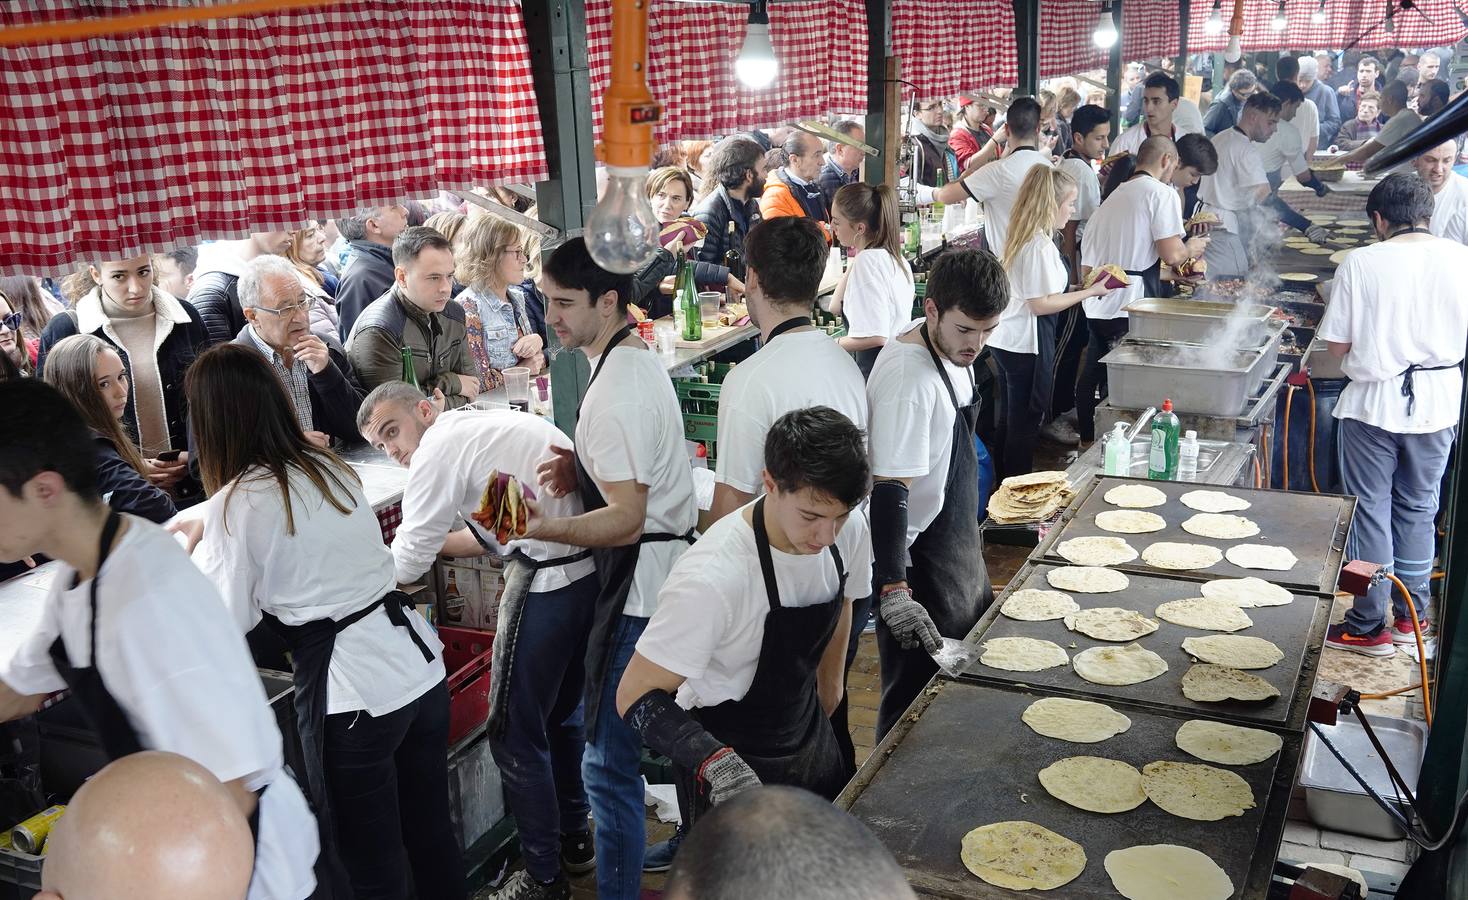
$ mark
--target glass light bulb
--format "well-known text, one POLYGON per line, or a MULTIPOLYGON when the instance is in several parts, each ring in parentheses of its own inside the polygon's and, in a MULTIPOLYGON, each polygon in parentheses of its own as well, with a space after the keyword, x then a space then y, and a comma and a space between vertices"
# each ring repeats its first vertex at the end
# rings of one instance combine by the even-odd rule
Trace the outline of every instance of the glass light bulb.
POLYGON ((1093 35, 1093 41, 1098 48, 1108 50, 1116 44, 1119 38, 1118 32, 1110 12, 1106 11, 1101 14, 1093 35))
POLYGON ((1223 33, 1224 25, 1220 10, 1216 5, 1209 18, 1206 22, 1204 28, 1205 32, 1209 35, 1217 35, 1223 33))
POLYGON ((1225 61, 1232 63, 1238 62, 1242 58, 1241 35, 1230 35, 1227 45, 1224 52, 1225 61))
POLYGON ((741 83, 750 88, 761 89, 769 87, 775 80, 779 70, 779 64, 775 56, 769 34, 769 24, 749 23, 744 43, 735 62, 735 73, 741 83))
POLYGON ((659 247, 660 225, 646 196, 645 186, 648 169, 644 167, 609 167, 607 189, 586 222, 586 240, 589 253, 598 265, 608 271, 623 274, 633 273, 650 260, 659 247))

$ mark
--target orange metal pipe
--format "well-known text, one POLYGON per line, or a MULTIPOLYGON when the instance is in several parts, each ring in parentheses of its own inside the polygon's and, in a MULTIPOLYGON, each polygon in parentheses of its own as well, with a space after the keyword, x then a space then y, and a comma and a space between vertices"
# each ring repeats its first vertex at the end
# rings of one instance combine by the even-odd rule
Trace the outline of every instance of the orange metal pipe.
POLYGON ((1394 574, 1386 573, 1385 577, 1390 579, 1403 596, 1411 618, 1418 654, 1417 660, 1422 680, 1423 705, 1427 724, 1431 727, 1433 720, 1433 708, 1426 665, 1426 657, 1419 617, 1410 593, 1404 584, 1394 574))
POLYGON ((72 21, 15 26, 0 28, 0 46, 12 46, 47 42, 76 40, 132 33, 171 25, 225 18, 255 15, 308 7, 321 7, 335 4, 341 0, 238 0, 234 2, 200 7, 159 9, 102 18, 86 18, 72 21))
POLYGON ((1242 36, 1244 27, 1244 18, 1245 0, 1235 0, 1234 8, 1230 22, 1229 30, 1229 34, 1235 36, 1242 36))
POLYGON ((648 0, 613 0, 610 81, 603 100, 603 140, 598 146, 598 155, 603 162, 612 167, 648 167, 655 150, 653 127, 661 117, 661 106, 653 99, 647 84, 648 0))

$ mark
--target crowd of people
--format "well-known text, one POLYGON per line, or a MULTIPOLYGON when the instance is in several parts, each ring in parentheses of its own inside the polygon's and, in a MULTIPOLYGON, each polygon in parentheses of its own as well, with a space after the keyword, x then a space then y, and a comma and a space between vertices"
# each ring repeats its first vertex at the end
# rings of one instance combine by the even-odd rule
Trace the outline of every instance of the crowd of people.
MULTIPOLYGON (((543 255, 537 233, 455 196, 359 209, 340 219, 131 259, 88 261, 65 280, 0 279, 0 402, 24 425, 0 445, 0 554, 10 575, 48 557, 65 563, 40 627, 0 669, 0 719, 33 712, 48 693, 69 687, 118 765, 163 784, 193 772, 194 811, 220 806, 243 822, 181 836, 221 858, 218 896, 240 896, 239 856, 252 849, 249 898, 464 896, 464 864, 450 814, 446 748, 450 714, 441 642, 400 586, 424 579, 438 557, 501 556, 507 561, 490 738, 525 860, 498 900, 569 897, 568 876, 595 871, 599 897, 638 898, 643 872, 674 869, 671 896, 738 896, 732 862, 702 837, 716 827, 749 828, 746 792, 814 827, 821 817, 801 796, 750 790, 775 783, 832 800, 856 770, 844 689, 860 633, 874 615, 882 685, 877 734, 887 733, 932 676, 941 639, 965 637, 994 596, 979 547, 978 363, 994 360, 1002 434, 991 450, 1001 477, 1031 472, 1038 441, 1093 442, 1106 353, 1127 334, 1126 304, 1177 282, 1250 272, 1269 222, 1322 235, 1277 195, 1284 178, 1325 193, 1310 166, 1322 147, 1365 159, 1441 109, 1440 54, 1421 53, 1416 68, 1363 55, 1337 86, 1325 57, 1282 57, 1267 89, 1250 67, 1229 71, 1203 109, 1161 68, 1125 86, 1126 127, 1112 140, 1107 112, 1068 84, 1035 97, 978 94, 916 103, 909 165, 915 205, 975 203, 982 213, 982 248, 949 249, 929 264, 920 307, 896 189, 861 180, 861 123, 836 122, 837 141, 790 127, 664 147, 645 187, 662 229, 659 251, 635 274, 604 271, 577 237, 543 255), (665 366, 629 323, 670 314, 680 260, 700 287, 742 297, 761 341, 722 383, 711 501, 699 504, 677 396, 665 366), (569 435, 536 415, 475 404, 504 385, 506 369, 545 370, 555 354, 580 349, 591 366, 569 435), (291 651, 303 771, 291 773, 245 637, 265 630, 291 651), (408 470, 400 525, 387 545, 355 471, 337 452, 366 443, 408 470), (647 847, 641 760, 645 746, 673 760, 683 822, 672 839, 647 847), (524 527, 506 533, 479 524, 487 484, 500 473, 524 486, 524 527), (810 321, 834 252, 848 257, 829 306, 848 330, 836 341, 810 321), (1087 277, 1104 265, 1127 272, 1125 286, 1087 277)), ((1427 493, 1441 476, 1456 425, 1465 321, 1366 351, 1360 335, 1418 333, 1382 304, 1384 275, 1431 269, 1421 299, 1464 293, 1452 255, 1468 256, 1468 182, 1451 170, 1461 149, 1450 140, 1377 185, 1366 205, 1388 264, 1346 264, 1322 331, 1361 388, 1344 397, 1347 489, 1364 498, 1353 539, 1361 558, 1393 563, 1415 591, 1427 493), (1400 371, 1420 373, 1404 417, 1388 400, 1400 371), (1393 479, 1414 485, 1411 509, 1393 501, 1393 479)), ((1330 640, 1369 653, 1394 639, 1384 592, 1364 598, 1330 640)), ((121 774, 88 787, 61 846, 104 828, 130 789, 121 774)), ((89 875, 50 865, 48 891, 85 900, 89 875)), ((850 857, 871 849, 839 818, 823 836, 850 857)), ((897 876, 889 858, 866 854, 872 883, 897 876)))

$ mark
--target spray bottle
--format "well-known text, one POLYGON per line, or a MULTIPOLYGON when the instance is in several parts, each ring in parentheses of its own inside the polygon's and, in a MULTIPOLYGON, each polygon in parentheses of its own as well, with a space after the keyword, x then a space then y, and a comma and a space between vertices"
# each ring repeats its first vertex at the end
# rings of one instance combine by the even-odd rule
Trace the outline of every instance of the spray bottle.
POLYGON ((1149 454, 1148 478, 1152 480, 1176 480, 1179 463, 1179 438, 1180 422, 1173 410, 1172 401, 1168 397, 1164 402, 1160 411, 1154 418, 1151 425, 1151 442, 1149 454))
POLYGON ((1103 449, 1104 455, 1104 474, 1110 476, 1124 476, 1129 474, 1130 460, 1130 443, 1127 438, 1127 428, 1125 423, 1119 422, 1114 426, 1113 432, 1106 438, 1103 449))

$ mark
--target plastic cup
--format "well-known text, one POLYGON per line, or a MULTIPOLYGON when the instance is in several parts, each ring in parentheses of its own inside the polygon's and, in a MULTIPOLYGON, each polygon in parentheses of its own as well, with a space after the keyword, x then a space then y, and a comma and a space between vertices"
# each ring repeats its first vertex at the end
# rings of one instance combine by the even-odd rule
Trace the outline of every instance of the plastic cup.
POLYGON ((718 325, 719 309, 723 294, 715 291, 698 292, 698 298, 700 303, 702 324, 706 327, 713 327, 718 325))
POLYGON ((655 326, 655 339, 657 350, 660 354, 672 356, 677 350, 678 328, 669 323, 660 323, 655 326))
POLYGON ((525 367, 514 367, 503 370, 507 397, 512 407, 525 411, 529 411, 530 401, 530 370, 525 367))

